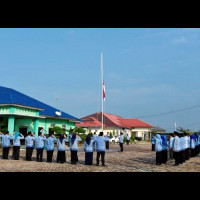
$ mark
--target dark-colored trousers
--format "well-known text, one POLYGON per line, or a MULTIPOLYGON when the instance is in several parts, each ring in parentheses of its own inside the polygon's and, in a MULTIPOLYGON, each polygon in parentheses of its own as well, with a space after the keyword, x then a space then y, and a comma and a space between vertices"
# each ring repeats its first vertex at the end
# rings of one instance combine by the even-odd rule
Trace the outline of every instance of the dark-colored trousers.
POLYGON ((163 150, 162 153, 162 163, 166 164, 166 163, 168 159, 167 150, 163 150))
POLYGON ((97 152, 97 159, 96 160, 98 165, 99 163, 99 161, 101 155, 101 161, 103 166, 105 163, 105 151, 101 151, 103 152, 97 152))
POLYGON ((123 143, 119 143, 120 147, 120 151, 123 152, 123 143))
POLYGON ((184 164, 185 160, 185 152, 187 151, 183 150, 182 153, 182 161, 184 164))
POLYGON ((85 165, 92 165, 93 163, 93 152, 86 152, 85 155, 85 165))
POLYGON ((130 140, 125 141, 127 142, 127 145, 129 145, 130 140))
POLYGON ((66 162, 66 156, 65 151, 58 151, 57 154, 57 162, 63 163, 66 162))
POLYGON ((180 152, 173 152, 174 154, 175 161, 175 165, 179 165, 180 163, 180 152))
POLYGON ((171 148, 169 151, 170 159, 174 159, 173 150, 171 148))
POLYGON ((162 163, 162 151, 160 152, 156 152, 156 165, 161 165, 162 163))
POLYGON ((9 149, 9 147, 3 147, 3 159, 8 159, 9 149))
POLYGON ((32 159, 33 147, 26 147, 26 161, 31 161, 32 159))
POLYGON ((109 150, 109 141, 106 141, 106 149, 109 150))
POLYGON ((77 151, 71 151, 71 162, 72 164, 76 164, 78 162, 78 158, 77 151))
POLYGON ((19 160, 20 148, 20 146, 13 146, 13 156, 14 160, 19 160))
POLYGON ((39 149, 37 149, 37 153, 36 158, 37 161, 42 162, 43 160, 43 148, 39 149))
POLYGON ((51 151, 47 151, 47 162, 52 162, 53 154, 54 150, 49 150, 51 151))
POLYGON ((152 144, 152 151, 155 151, 155 144, 152 144))
POLYGON ((195 157, 195 149, 191 149, 191 157, 195 157))

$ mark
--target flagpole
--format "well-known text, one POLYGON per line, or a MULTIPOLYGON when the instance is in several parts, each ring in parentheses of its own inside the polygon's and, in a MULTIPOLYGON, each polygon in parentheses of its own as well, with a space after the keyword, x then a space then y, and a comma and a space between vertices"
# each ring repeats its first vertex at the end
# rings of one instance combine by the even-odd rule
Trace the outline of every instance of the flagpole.
POLYGON ((102 88, 102 132, 103 130, 103 53, 101 53, 101 66, 102 80, 102 84, 101 82, 102 88))

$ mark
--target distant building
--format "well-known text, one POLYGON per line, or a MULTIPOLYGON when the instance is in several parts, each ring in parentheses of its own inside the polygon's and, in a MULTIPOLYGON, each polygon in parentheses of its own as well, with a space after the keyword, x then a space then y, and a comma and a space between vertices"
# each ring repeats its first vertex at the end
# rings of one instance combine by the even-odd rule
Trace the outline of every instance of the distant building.
POLYGON ((151 128, 152 132, 157 133, 165 133, 167 131, 157 126, 155 127, 151 128))
MULTIPOLYGON (((103 113, 104 130, 104 135, 108 132, 112 133, 116 136, 119 136, 121 131, 124 135, 128 134, 129 136, 133 136, 136 138, 134 139, 143 140, 148 140, 150 137, 151 132, 151 128, 153 128, 153 126, 149 124, 138 119, 125 119, 119 116, 111 114, 105 113, 103 113)), ((92 132, 92 133, 96 132, 98 134, 101 130, 102 132, 102 113, 100 112, 81 118, 82 121, 84 121, 80 123, 76 123, 76 126, 84 128, 86 131, 86 133, 92 132)))
POLYGON ((51 130, 54 126, 58 126, 66 130, 75 127, 75 123, 81 121, 81 120, 68 114, 50 106, 32 98, 19 92, 9 88, 1 87, 0 85, 0 131, 8 130, 12 135, 14 130, 19 131, 23 134, 26 135, 27 132, 31 131, 38 135, 39 130, 43 128, 48 134, 51 130))

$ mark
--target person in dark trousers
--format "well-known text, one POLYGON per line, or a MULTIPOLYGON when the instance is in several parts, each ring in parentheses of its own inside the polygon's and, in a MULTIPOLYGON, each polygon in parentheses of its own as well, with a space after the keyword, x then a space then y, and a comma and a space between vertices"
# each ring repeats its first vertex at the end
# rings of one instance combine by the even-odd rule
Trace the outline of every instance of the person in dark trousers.
POLYGON ((156 158, 156 165, 161 165, 162 163, 162 140, 160 135, 158 134, 157 133, 155 137, 156 139, 155 144, 156 158))
POLYGON ((174 159, 173 150, 173 143, 174 139, 173 134, 169 134, 169 138, 170 136, 169 141, 169 151, 170 159, 173 160, 174 159))
POLYGON ((70 140, 70 144, 71 158, 71 164, 77 164, 78 160, 78 154, 77 156, 78 148, 78 142, 83 140, 76 134, 78 133, 73 133, 73 134, 70 140))
POLYGON ((152 151, 155 151, 155 144, 156 140, 154 135, 152 135, 151 139, 152 147, 152 151))
POLYGON ((6 131, 6 133, 4 136, 0 131, 0 138, 2 138, 3 153, 3 159, 8 159, 10 144, 10 140, 13 140, 14 138, 14 137, 10 135, 9 131, 6 131))
POLYGON ((36 148, 37 152, 36 157, 36 161, 41 162, 43 162, 43 154, 44 146, 44 142, 46 139, 46 137, 41 133, 43 132, 39 132, 38 137, 36 139, 36 148))
POLYGON ((46 143, 47 157, 47 162, 52 162, 53 155, 54 149, 54 142, 58 141, 57 140, 53 133, 50 133, 48 138, 46 139, 46 143))
POLYGON ((168 149, 167 139, 166 135, 162 135, 161 137, 162 141, 162 163, 166 164, 168 159, 168 151, 167 153, 168 149))
POLYGON ((66 163, 66 152, 65 154, 66 148, 66 144, 64 143, 68 142, 67 136, 64 134, 60 134, 60 136, 58 140, 57 141, 57 152, 58 150, 57 155, 57 161, 58 163, 62 163, 62 165, 65 161, 66 163))
POLYGON ((127 133, 126 140, 127 145, 129 145, 130 141, 130 137, 127 133))
POLYGON ((20 148, 21 144, 20 140, 24 139, 24 137, 21 133, 17 132, 16 131, 13 141, 13 156, 14 160, 19 160, 20 148))
POLYGON ((34 142, 36 139, 36 138, 32 132, 28 132, 28 136, 25 138, 26 152, 26 161, 32 161, 32 156, 34 144, 34 142))
POLYGON ((91 136, 92 135, 88 135, 84 143, 85 159, 85 165, 92 165, 93 163, 93 159, 94 145, 94 141, 91 136))
MULTIPOLYGON (((106 141, 106 149, 109 150, 109 141, 110 140, 106 141)), ((106 137, 107 138, 109 139, 110 137, 110 135, 108 131, 106 137)))
POLYGON ((175 166, 178 166, 180 163, 180 155, 181 148, 180 144, 181 146, 180 142, 179 133, 175 131, 174 132, 174 137, 173 150, 175 161, 175 166))
POLYGON ((120 151, 118 152, 123 152, 123 148, 124 138, 122 131, 120 134, 119 143, 120 147, 120 151))
POLYGON ((196 139, 195 135, 190 135, 190 139, 191 153, 191 157, 190 155, 191 158, 195 157, 195 147, 196 139))
POLYGON ((102 167, 103 166, 105 166, 105 142, 109 140, 108 138, 103 137, 103 132, 100 132, 99 136, 96 138, 96 149, 97 147, 96 152, 97 150, 96 166, 99 166, 99 160, 101 156, 102 167))

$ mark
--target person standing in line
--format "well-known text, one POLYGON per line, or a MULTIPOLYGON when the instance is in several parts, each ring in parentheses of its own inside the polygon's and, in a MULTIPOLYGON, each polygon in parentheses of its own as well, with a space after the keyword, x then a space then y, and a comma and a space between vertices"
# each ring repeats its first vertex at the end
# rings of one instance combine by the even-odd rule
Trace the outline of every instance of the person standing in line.
POLYGON ((92 165, 93 163, 93 159, 94 145, 94 141, 91 136, 91 135, 88 134, 86 139, 84 143, 85 159, 85 165, 92 165))
POLYGON ((130 136, 127 134, 126 140, 127 144, 128 146, 130 142, 130 136))
POLYGON ((32 161, 32 157, 34 142, 36 139, 36 138, 32 132, 28 132, 28 135, 25 139, 26 153, 26 161, 32 161))
POLYGON ((188 145, 187 143, 188 147, 188 161, 190 159, 191 155, 191 146, 190 135, 191 134, 187 133, 187 139, 188 145))
POLYGON ((71 164, 77 164, 78 160, 78 154, 77 156, 78 148, 78 142, 83 140, 76 134, 78 133, 73 133, 73 134, 70 140, 70 144, 71 158, 71 164))
POLYGON ((173 145, 173 150, 175 161, 175 166, 178 166, 180 163, 180 150, 181 152, 180 140, 178 132, 174 131, 174 137, 175 135, 173 145))
POLYGON ((156 165, 161 165, 162 163, 162 140, 160 135, 158 134, 156 134, 155 139, 156 137, 155 144, 156 158, 156 165))
POLYGON ((174 159, 173 152, 173 143, 174 139, 173 134, 169 134, 170 137, 169 142, 169 151, 170 159, 173 160, 174 159))
POLYGON ((101 155, 101 157, 102 166, 105 166, 105 141, 109 140, 108 139, 108 138, 103 137, 103 132, 100 132, 100 133, 96 140, 97 156, 96 161, 96 163, 97 161, 96 166, 99 166, 99 161, 101 155))
POLYGON ((195 155, 197 156, 199 153, 199 137, 197 133, 195 133, 194 136, 196 137, 195 146, 195 155))
POLYGON ((195 135, 190 135, 190 140, 191 152, 191 156, 192 158, 195 157, 196 153, 195 155, 195 147, 196 139, 195 135))
POLYGON ((168 148, 167 139, 166 135, 162 135, 161 137, 162 141, 162 163, 166 164, 168 159, 168 155, 167 152, 168 148))
POLYGON ((54 133, 49 133, 49 136, 46 140, 46 144, 47 158, 47 162, 52 162, 53 155, 54 149, 54 142, 58 141, 57 140, 55 136, 54 137, 54 133))
POLYGON ((6 131, 6 133, 4 136, 1 132, 0 135, 1 139, 2 138, 3 153, 3 159, 8 159, 10 144, 10 140, 13 140, 14 137, 10 135, 9 131, 6 131))
POLYGON ((155 151, 155 144, 156 140, 154 135, 152 134, 151 140, 152 146, 152 151, 155 151))
POLYGON ((65 161, 66 163, 66 152, 65 154, 66 148, 66 144, 64 143, 68 142, 67 136, 64 134, 60 134, 60 136, 58 140, 57 141, 57 161, 58 163, 62 163, 62 165, 65 161))
POLYGON ((120 151, 118 152, 123 152, 123 148, 124 138, 123 133, 121 131, 119 139, 120 151))
POLYGON ((184 134, 184 144, 185 152, 184 150, 185 156, 185 160, 186 162, 189 158, 188 145, 188 140, 187 133, 186 132, 182 133, 184 134))
POLYGON ((20 140, 24 139, 24 137, 21 133, 17 132, 16 131, 13 141, 13 156, 14 160, 19 160, 20 148, 21 144, 20 140))
POLYGON ((93 142, 94 146, 94 152, 96 149, 96 142, 95 142, 97 138, 96 132, 94 132, 93 136, 94 144, 93 142))
MULTIPOLYGON (((109 141, 110 140, 106 141, 106 149, 109 150, 109 141)), ((107 132, 106 138, 110 139, 110 134, 111 133, 107 132)))
POLYGON ((43 157, 44 143, 45 139, 46 141, 46 136, 43 135, 42 132, 39 132, 38 136, 35 141, 36 143, 36 148, 37 152, 36 157, 36 161, 41 162, 43 162, 43 157))

